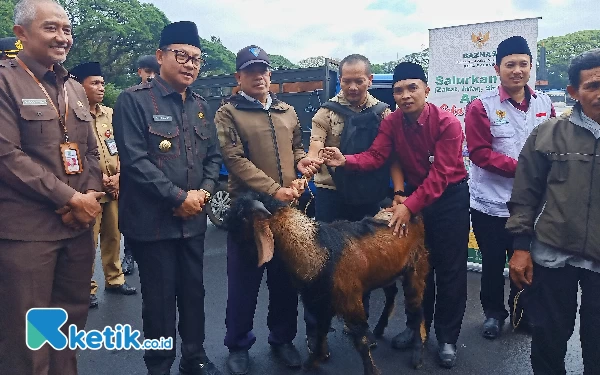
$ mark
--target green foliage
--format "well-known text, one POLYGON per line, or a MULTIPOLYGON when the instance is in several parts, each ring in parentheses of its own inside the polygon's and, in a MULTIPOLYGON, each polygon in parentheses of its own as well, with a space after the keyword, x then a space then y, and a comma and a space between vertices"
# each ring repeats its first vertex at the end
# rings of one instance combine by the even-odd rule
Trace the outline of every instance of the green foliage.
POLYGON ((114 108, 118 95, 120 94, 122 90, 118 88, 112 83, 108 83, 105 87, 105 92, 103 102, 104 105, 109 107, 114 108))
POLYGON ((230 74, 235 72, 235 59, 236 57, 234 53, 230 51, 224 46, 219 38, 215 36, 211 36, 211 40, 206 40, 201 38, 202 56, 205 61, 205 63, 201 70, 200 76, 203 76, 225 74, 230 74))
POLYGON ((68 57, 67 66, 69 68, 86 61, 98 61, 102 65, 105 80, 114 84, 118 87, 127 87, 138 83, 136 61, 140 55, 151 54, 156 50, 161 31, 169 22, 163 12, 151 4, 141 3, 137 0, 58 0, 67 12, 73 25, 74 45, 68 57))
POLYGON ((372 67, 373 73, 376 74, 382 73, 385 74, 392 74, 396 65, 401 62, 413 62, 421 65, 427 74, 429 62, 429 50, 428 48, 418 52, 417 52, 406 55, 398 60, 391 61, 381 64, 373 64, 372 67))
POLYGON ((18 0, 0 0, 0 38, 15 36, 12 30, 13 26, 13 16, 14 6, 18 0))
POLYGON ((543 43, 546 49, 546 53, 548 76, 548 88, 565 89, 568 84, 568 67, 572 58, 585 51, 595 48, 600 48, 600 30, 585 30, 557 37, 550 37, 538 42, 538 52, 543 43))
POLYGON ((269 55, 270 61, 271 61, 271 65, 275 70, 282 69, 291 69, 298 68, 298 65, 295 64, 286 58, 280 55, 269 55))

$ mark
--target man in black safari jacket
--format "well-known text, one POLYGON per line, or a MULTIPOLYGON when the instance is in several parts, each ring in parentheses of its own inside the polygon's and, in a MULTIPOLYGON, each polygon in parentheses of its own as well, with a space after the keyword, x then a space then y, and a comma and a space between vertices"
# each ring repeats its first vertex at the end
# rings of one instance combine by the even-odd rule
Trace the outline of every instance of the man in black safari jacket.
MULTIPOLYGON (((203 261, 204 243, 207 220, 205 208, 217 181, 222 160, 212 114, 206 101, 189 89, 198 75, 201 62, 200 41, 196 25, 191 22, 177 22, 166 26, 162 33, 159 48, 156 53, 161 74, 151 81, 131 88, 122 93, 117 100, 113 118, 116 141, 121 159, 121 191, 119 203, 119 226, 134 254, 139 270, 143 298, 142 313, 145 339, 176 338, 176 308, 178 305, 182 357, 179 368, 182 374, 219 375, 218 369, 207 359, 204 349, 204 306, 203 261)), ((147 350, 144 359, 150 374, 168 374, 177 354, 174 345, 172 350, 147 350)))

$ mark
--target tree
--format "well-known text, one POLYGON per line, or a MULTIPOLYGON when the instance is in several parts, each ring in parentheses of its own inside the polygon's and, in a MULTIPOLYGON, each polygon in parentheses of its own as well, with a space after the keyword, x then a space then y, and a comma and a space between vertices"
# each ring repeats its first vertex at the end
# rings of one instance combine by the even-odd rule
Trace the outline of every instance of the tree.
POLYGON ((392 74, 396 65, 397 65, 401 62, 413 62, 418 64, 422 66, 427 74, 429 62, 429 50, 428 48, 418 52, 417 52, 406 55, 398 60, 395 60, 380 64, 372 64, 372 70, 374 74, 392 74))
POLYGON ((295 64, 286 58, 280 55, 270 55, 271 66, 276 70, 279 69, 291 69, 298 68, 298 65, 295 64))
POLYGON ((219 38, 212 35, 210 40, 205 40, 201 38, 202 56, 205 61, 205 63, 201 71, 201 76, 224 74, 230 74, 235 72, 235 61, 236 57, 234 53, 230 51, 224 46, 219 38))
POLYGON ((12 30, 13 26, 13 15, 14 7, 17 1, 18 0, 10 0, 8 1, 0 1, 0 38, 7 37, 11 37, 15 35, 12 30))
POLYGON ((600 48, 600 30, 585 30, 557 37, 550 37, 538 42, 538 53, 543 43, 546 49, 546 60, 548 75, 548 88, 565 89, 568 84, 568 67, 572 58, 581 53, 594 48, 600 48))
POLYGON ((66 64, 68 68, 85 61, 99 61, 102 67, 105 80, 123 88, 138 83, 136 62, 140 55, 153 54, 158 46, 161 30, 170 22, 163 12, 151 4, 141 3, 137 0, 59 0, 69 15, 73 27, 74 45, 70 53, 66 64))

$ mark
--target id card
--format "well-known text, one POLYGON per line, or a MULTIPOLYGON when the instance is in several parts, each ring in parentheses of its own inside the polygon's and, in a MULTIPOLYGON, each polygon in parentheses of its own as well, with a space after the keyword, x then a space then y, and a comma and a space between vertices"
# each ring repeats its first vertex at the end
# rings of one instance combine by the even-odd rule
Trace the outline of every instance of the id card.
POLYGON ((83 166, 81 165, 81 161, 78 146, 76 143, 69 142, 67 143, 62 143, 60 146, 60 150, 66 174, 71 175, 78 174, 83 172, 83 166))
POLYGON ((110 138, 108 138, 104 140, 107 147, 110 155, 113 156, 118 154, 117 146, 115 140, 110 138))

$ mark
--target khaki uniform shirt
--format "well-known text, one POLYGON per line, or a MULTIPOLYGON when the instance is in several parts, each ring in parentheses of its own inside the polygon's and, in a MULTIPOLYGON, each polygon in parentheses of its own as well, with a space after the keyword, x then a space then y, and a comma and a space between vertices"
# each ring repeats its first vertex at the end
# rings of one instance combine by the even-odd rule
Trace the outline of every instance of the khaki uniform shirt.
POLYGON ((52 71, 21 52, 17 55, 45 88, 61 114, 65 114, 65 100, 62 87, 66 87, 69 102, 66 123, 69 141, 78 144, 82 174, 66 175, 59 145, 64 142, 64 131, 57 114, 36 82, 20 65, 15 59, 0 62, 0 238, 11 240, 36 241, 54 241, 78 236, 87 230, 73 230, 64 225, 55 210, 66 205, 75 193, 90 190, 101 191, 101 174, 99 166, 98 146, 91 127, 92 119, 85 91, 79 83, 69 77, 67 72, 60 64, 55 64, 52 71))
MULTIPOLYGON (((312 120, 312 127, 310 141, 318 141, 324 143, 325 147, 339 147, 341 135, 344 127, 344 116, 325 108, 320 108, 315 114, 312 120)), ((371 107, 380 102, 380 101, 367 92, 367 96, 366 101, 363 107, 351 107, 349 102, 345 98, 342 91, 336 96, 330 100, 350 107, 354 111, 359 112, 365 108, 371 107)), ((329 173, 326 166, 322 166, 320 170, 314 177, 315 185, 318 187, 333 189, 335 190, 335 185, 332 178, 329 173)), ((383 113, 383 118, 392 113, 388 107, 383 113)))
MULTIPOLYGON (((97 103, 97 113, 95 117, 92 113, 93 121, 93 128, 97 143, 100 157, 100 168, 102 173, 110 177, 118 173, 118 165, 119 161, 118 154, 111 155, 106 141, 108 139, 114 140, 114 133, 112 123, 113 110, 110 108, 97 103)), ((110 194, 108 194, 101 198, 100 203, 105 203, 112 200, 110 194)))

